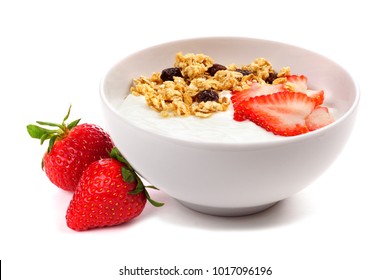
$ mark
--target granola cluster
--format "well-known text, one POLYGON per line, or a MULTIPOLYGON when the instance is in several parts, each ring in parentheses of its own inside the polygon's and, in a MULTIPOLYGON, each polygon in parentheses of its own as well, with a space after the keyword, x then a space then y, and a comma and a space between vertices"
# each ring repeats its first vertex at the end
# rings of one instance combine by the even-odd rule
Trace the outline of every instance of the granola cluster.
POLYGON ((149 78, 144 76, 134 79, 130 91, 134 95, 143 95, 149 107, 158 112, 164 117, 177 116, 188 116, 192 115, 204 118, 211 116, 214 112, 225 111, 228 109, 230 102, 229 98, 225 95, 226 91, 234 91, 247 89, 252 82, 277 84, 286 82, 286 78, 290 73, 290 67, 283 67, 278 73, 274 71, 271 64, 265 58, 257 58, 252 63, 239 67, 234 64, 226 66, 215 64, 213 59, 207 55, 190 53, 183 55, 180 51, 176 56, 174 67, 166 70, 172 69, 179 73, 167 78, 163 69, 162 73, 156 72, 152 74, 149 78), (204 91, 210 91, 215 92, 216 98, 212 100, 203 100, 199 98, 204 91))

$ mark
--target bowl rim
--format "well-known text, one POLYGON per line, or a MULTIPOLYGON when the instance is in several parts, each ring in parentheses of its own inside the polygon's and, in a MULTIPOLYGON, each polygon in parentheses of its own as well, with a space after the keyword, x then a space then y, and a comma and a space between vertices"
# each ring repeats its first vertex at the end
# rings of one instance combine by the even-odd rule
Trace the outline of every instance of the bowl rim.
POLYGON ((108 69, 101 79, 99 87, 99 93, 101 101, 115 116, 134 128, 135 129, 151 135, 160 137, 161 139, 181 145, 189 145, 195 147, 227 149, 235 149, 250 148, 248 149, 258 148, 271 147, 304 141, 319 136, 324 135, 338 126, 345 120, 351 116, 356 110, 360 101, 360 96, 361 92, 357 82, 351 73, 346 67, 326 56, 300 46, 278 41, 252 37, 226 36, 209 36, 205 37, 194 37, 175 40, 153 45, 133 52, 119 60, 108 69), (137 54, 150 49, 163 47, 172 44, 176 44, 182 42, 205 40, 216 40, 251 40, 282 45, 299 49, 303 51, 312 53, 320 57, 322 57, 332 62, 345 72, 350 78, 355 89, 356 89, 353 102, 349 109, 332 123, 319 129, 303 134, 287 137, 280 137, 277 141, 273 140, 258 141, 241 143, 232 142, 224 143, 208 141, 199 141, 188 139, 177 138, 157 132, 153 132, 149 130, 133 124, 118 112, 107 98, 104 90, 104 86, 109 74, 119 65, 131 57, 137 54))

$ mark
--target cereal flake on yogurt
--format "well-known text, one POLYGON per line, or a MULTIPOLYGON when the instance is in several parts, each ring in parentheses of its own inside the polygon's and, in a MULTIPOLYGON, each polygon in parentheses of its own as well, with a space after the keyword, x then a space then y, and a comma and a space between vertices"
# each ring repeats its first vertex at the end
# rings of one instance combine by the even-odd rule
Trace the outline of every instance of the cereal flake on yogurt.
POLYGON ((215 63, 211 57, 204 54, 196 54, 192 53, 184 54, 180 52, 177 53, 173 67, 164 69, 160 72, 155 72, 149 77, 142 76, 138 78, 134 79, 130 91, 133 95, 140 96, 144 96, 147 105, 152 109, 160 113, 162 117, 183 116, 194 116, 202 118, 206 118, 217 112, 226 111, 230 104, 230 100, 226 93, 233 91, 237 91, 250 88, 250 84, 254 82, 261 84, 273 84, 286 83, 286 77, 290 75, 290 67, 284 67, 278 72, 275 71, 270 63, 264 58, 258 58, 249 64, 239 67, 234 64, 226 66, 215 63))

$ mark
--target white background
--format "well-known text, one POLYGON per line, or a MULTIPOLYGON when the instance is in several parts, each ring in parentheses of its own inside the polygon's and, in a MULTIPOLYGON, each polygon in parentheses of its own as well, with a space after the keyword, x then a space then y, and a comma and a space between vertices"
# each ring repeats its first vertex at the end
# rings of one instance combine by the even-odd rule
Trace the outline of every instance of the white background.
POLYGON ((1 0, 0 5, 0 66, 1 122, 0 255, 3 279, 266 279, 390 279, 389 262, 390 241, 389 218, 389 166, 389 66, 388 15, 385 1, 209 1, 140 1, 35 1, 1 0), (162 192, 152 193, 156 199, 167 203, 161 210, 148 205, 140 218, 123 226, 79 233, 67 228, 64 216, 72 195, 57 188, 49 182, 40 168, 40 161, 44 151, 37 140, 29 139, 25 126, 37 120, 60 121, 71 102, 73 106, 72 119, 82 117, 82 121, 104 125, 98 91, 100 80, 110 66, 123 57, 142 48, 176 39, 213 35, 224 36, 245 36, 281 41, 310 49, 330 57, 350 70, 360 85, 362 96, 356 125, 350 140, 340 156, 324 175, 303 191, 260 214, 239 218, 219 218, 196 213, 183 207, 162 192), (119 268, 130 267, 154 268, 159 267, 201 268, 211 270, 215 266, 272 266, 273 277, 224 277, 141 277, 119 276, 119 268))

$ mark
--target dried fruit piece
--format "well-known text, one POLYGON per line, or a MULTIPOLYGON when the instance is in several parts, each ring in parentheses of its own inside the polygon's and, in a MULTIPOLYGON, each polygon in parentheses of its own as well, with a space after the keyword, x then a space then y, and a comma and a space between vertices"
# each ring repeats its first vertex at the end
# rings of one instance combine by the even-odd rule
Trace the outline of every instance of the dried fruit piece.
POLYGON ((240 69, 236 69, 235 71, 240 73, 244 76, 246 76, 252 74, 252 72, 248 70, 240 69))
POLYGON ((228 69, 223 65, 219 64, 213 64, 212 66, 207 69, 207 73, 208 73, 212 76, 214 76, 216 72, 221 71, 219 70, 224 70, 228 69))
POLYGON ((174 81, 174 78, 172 77, 183 77, 181 72, 180 69, 181 68, 173 67, 171 68, 167 68, 163 70, 162 71, 160 77, 163 81, 174 81))
POLYGON ((266 83, 271 84, 272 84, 275 79, 277 79, 278 74, 274 72, 270 72, 268 77, 265 81, 266 83))
POLYGON ((217 101, 219 100, 219 96, 217 92, 213 90, 209 89, 211 90, 205 90, 198 93, 195 97, 196 102, 202 102, 213 101, 217 101))

